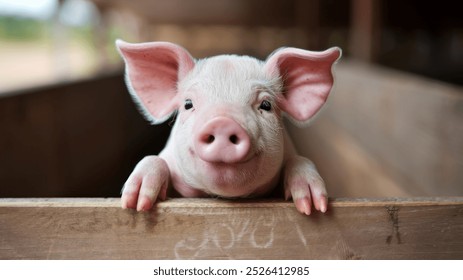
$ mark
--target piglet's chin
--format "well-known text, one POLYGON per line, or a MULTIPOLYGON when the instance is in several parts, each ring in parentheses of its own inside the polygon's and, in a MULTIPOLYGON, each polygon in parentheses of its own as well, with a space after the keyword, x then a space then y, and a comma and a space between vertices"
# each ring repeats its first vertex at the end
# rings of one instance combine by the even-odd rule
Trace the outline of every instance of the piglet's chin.
POLYGON ((239 163, 207 162, 197 158, 199 162, 198 168, 200 172, 198 172, 203 174, 205 191, 212 195, 231 198, 234 197, 245 197, 254 193, 257 186, 256 182, 257 180, 258 168, 261 163, 261 156, 255 156, 243 162, 239 163))

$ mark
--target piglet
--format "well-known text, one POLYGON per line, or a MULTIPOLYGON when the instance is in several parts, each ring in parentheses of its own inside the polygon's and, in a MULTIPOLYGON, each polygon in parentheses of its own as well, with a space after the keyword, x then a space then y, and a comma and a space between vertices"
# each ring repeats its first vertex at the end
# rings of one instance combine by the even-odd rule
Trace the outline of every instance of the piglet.
POLYGON ((332 67, 341 55, 341 49, 336 47, 320 52, 315 52, 294 48, 280 48, 263 61, 247 56, 221 55, 199 60, 194 59, 187 50, 178 45, 166 42, 155 42, 132 44, 117 39, 116 44, 125 62, 127 87, 146 118, 154 124, 162 123, 175 113, 176 117, 170 137, 163 151, 157 156, 147 156, 139 162, 125 183, 121 199, 123 208, 134 208, 140 211, 151 209, 158 198, 162 200, 166 199, 167 189, 172 188, 182 197, 221 197, 225 198, 260 197, 270 194, 279 185, 283 185, 285 198, 292 198, 298 211, 308 216, 313 208, 324 213, 327 209, 328 200, 325 184, 311 161, 297 154, 290 139, 285 131, 282 119, 284 115, 298 124, 306 124, 324 106, 333 85, 332 67))

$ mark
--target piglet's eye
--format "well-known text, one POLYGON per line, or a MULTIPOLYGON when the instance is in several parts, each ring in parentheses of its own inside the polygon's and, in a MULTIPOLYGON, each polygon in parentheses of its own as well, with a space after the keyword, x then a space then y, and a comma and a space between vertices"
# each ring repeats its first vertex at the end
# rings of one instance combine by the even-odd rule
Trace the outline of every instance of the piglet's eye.
POLYGON ((259 107, 259 109, 265 110, 266 111, 270 111, 272 106, 271 107, 271 103, 267 100, 263 100, 259 107))
POLYGON ((193 104, 191 99, 186 99, 185 101, 184 108, 187 110, 191 109, 192 107, 193 109, 193 104))

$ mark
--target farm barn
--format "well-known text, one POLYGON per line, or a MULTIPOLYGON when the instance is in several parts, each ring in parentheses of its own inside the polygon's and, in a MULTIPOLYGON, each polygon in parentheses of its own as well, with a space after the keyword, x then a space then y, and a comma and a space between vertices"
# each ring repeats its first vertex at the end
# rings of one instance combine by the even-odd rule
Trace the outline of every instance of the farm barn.
POLYGON ((463 259, 463 254, 463 31, 463 23, 452 0, 438 7, 418 1, 384 1, 362 0, 341 1, 225 0, 214 1, 158 0, 151 1, 95 0, 88 1, 57 1, 43 24, 49 39, 37 38, 23 27, 11 32, 20 20, 2 14, 0 72, 0 259, 463 259), (288 122, 287 128, 299 152, 313 161, 326 183, 329 196, 328 212, 306 216, 298 213, 292 202, 279 197, 233 200, 210 198, 171 198, 142 213, 120 208, 120 190, 136 163, 145 156, 159 153, 167 140, 173 120, 154 126, 150 125, 137 110, 124 83, 123 65, 114 47, 116 37, 132 42, 169 41, 182 45, 198 58, 227 53, 251 55, 263 59, 281 45, 321 51, 335 45, 343 48, 343 57, 335 67, 335 87, 325 108, 308 127, 300 128, 288 122), (32 42, 14 38, 17 33, 30 35, 32 42), (80 25, 70 19, 83 10, 80 25))

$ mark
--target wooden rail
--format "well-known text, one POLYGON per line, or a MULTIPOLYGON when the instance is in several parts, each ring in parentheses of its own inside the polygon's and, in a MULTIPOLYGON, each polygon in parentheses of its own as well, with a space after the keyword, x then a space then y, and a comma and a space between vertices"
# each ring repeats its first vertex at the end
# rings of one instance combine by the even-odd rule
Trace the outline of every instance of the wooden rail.
POLYGON ((212 199, 172 199, 158 204, 153 211, 142 213, 120 209, 118 199, 0 199, 0 259, 463 259, 463 197, 444 198, 382 199, 332 199, 327 214, 315 213, 308 217, 298 213, 291 202, 266 200, 256 201, 232 201, 212 199))

